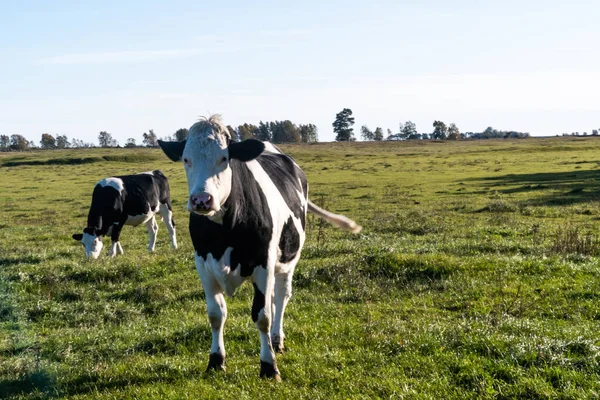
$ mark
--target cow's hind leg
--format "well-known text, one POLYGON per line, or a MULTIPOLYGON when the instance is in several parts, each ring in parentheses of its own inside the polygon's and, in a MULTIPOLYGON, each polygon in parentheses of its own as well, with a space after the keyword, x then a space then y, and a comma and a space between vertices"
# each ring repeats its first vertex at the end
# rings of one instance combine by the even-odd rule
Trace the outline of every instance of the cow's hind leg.
POLYGON ((175 222, 173 218, 173 214, 170 205, 166 204, 160 204, 159 212, 168 231, 170 235, 172 243, 172 247, 176 250, 178 246, 176 237, 175 222))
POLYGON ((258 328, 259 332, 261 346, 260 355, 260 377, 274 378, 277 382, 281 380, 279 371, 277 368, 275 355, 271 343, 270 333, 272 302, 272 296, 275 277, 273 273, 274 268, 266 268, 259 266, 255 268, 253 275, 254 297, 252 308, 252 318, 258 328))
POLYGON ((146 226, 148 231, 149 237, 149 241, 148 248, 150 252, 154 251, 157 235, 158 229, 158 225, 156 221, 154 216, 153 216, 146 222, 146 226))
POLYGON ((275 280, 273 300, 273 323, 270 330, 272 346, 276 352, 283 352, 284 348, 284 341, 285 335, 283 331, 283 320, 285 309, 292 295, 292 279, 295 265, 284 273, 275 274, 275 280))
POLYGON ((227 309, 225 300, 222 289, 214 277, 206 270, 204 260, 200 257, 196 255, 196 267, 202 283, 205 294, 209 322, 211 326, 212 338, 209 361, 207 371, 212 370, 225 370, 225 355, 226 357, 223 335, 223 329, 227 314, 227 309))

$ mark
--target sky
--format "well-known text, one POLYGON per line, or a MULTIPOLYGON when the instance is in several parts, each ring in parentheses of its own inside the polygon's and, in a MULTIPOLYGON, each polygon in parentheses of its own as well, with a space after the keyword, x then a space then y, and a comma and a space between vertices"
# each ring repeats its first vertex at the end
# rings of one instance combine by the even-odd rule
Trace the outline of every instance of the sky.
POLYGON ((600 1, 509 0, 313 1, 113 1, 15 1, 0 1, 0 134, 21 134, 38 142, 43 132, 96 143, 99 131, 107 131, 122 144, 130 137, 141 143, 143 133, 151 129, 160 137, 172 135, 177 129, 190 126, 201 116, 219 112, 227 125, 288 119, 297 124, 316 123, 321 141, 334 141, 332 122, 342 108, 352 108, 357 138, 362 125, 397 132, 399 122, 414 121, 419 132, 431 132, 434 119, 456 124, 461 131, 479 132, 488 127, 547 135, 600 129, 600 1))

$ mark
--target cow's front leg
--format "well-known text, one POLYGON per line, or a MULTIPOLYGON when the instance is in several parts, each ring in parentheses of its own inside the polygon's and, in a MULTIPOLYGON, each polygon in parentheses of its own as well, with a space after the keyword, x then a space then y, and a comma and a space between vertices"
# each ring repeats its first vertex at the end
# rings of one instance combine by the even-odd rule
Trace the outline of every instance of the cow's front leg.
POLYGON ((146 226, 148 231, 149 237, 149 241, 148 248, 150 252, 154 251, 155 247, 155 245, 158 229, 158 225, 156 221, 154 216, 153 216, 146 222, 146 226))
POLYGON ((123 250, 119 242, 120 233, 123 227, 123 224, 119 222, 111 226, 110 232, 111 238, 111 248, 109 252, 109 257, 115 257, 117 253, 123 254, 123 250))
POLYGON ((284 340, 285 336, 283 330, 283 319, 286 306, 292 295, 292 280, 294 269, 293 267, 289 272, 277 274, 275 276, 274 296, 273 307, 273 323, 271 329, 271 340, 273 349, 277 352, 283 352, 284 348, 284 340))
POLYGON ((274 279, 273 268, 267 269, 260 266, 255 269, 253 276, 254 298, 252 308, 252 318, 258 328, 261 346, 260 353, 260 377, 274 378, 277 382, 281 380, 280 374, 277 368, 275 354, 272 347, 270 337, 272 292, 274 284, 274 279))
POLYGON ((209 360, 207 371, 212 370, 225 370, 225 355, 226 357, 223 335, 224 325, 227 315, 227 311, 226 304, 222 289, 216 280, 207 270, 203 259, 196 255, 196 268, 204 289, 207 307, 208 317, 211 328, 212 338, 209 360))

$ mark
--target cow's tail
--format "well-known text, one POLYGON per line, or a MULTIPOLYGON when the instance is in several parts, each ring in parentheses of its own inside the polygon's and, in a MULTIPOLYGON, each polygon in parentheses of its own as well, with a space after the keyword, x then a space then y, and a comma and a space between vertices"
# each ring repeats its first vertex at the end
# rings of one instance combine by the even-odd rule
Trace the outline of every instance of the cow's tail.
POLYGON ((362 227, 352 220, 342 215, 332 213, 317 206, 308 199, 308 211, 312 213, 325 220, 331 224, 345 230, 349 231, 353 233, 358 233, 361 231, 362 227))

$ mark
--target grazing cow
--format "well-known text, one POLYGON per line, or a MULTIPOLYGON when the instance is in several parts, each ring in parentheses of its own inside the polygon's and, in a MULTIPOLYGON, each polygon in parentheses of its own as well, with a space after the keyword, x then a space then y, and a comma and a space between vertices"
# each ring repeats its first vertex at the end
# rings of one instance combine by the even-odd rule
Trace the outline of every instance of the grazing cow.
POLYGON ((280 351, 284 349, 283 315, 292 291, 292 276, 305 239, 305 224, 307 210, 335 225, 354 232, 360 231, 361 227, 348 218, 322 210, 308 200, 308 185, 305 175, 295 161, 270 143, 252 139, 235 143, 217 115, 197 122, 190 128, 187 140, 179 142, 158 142, 166 155, 173 161, 183 161, 189 187, 188 209, 190 216, 189 228, 195 251, 196 267, 204 289, 212 335, 208 369, 224 369, 225 355, 223 328, 227 313, 224 295, 232 295, 245 280, 253 282, 254 296, 251 314, 260 335, 260 376, 280 380, 273 349, 280 351))
POLYGON ((97 183, 94 189, 86 227, 83 232, 72 236, 75 240, 80 241, 84 246, 87 257, 97 258, 102 250, 102 237, 110 234, 112 245, 109 254, 112 258, 119 252, 123 255, 123 249, 119 242, 119 236, 124 225, 137 226, 145 222, 149 235, 149 250, 154 251, 158 227, 154 214, 159 213, 165 224, 170 234, 173 248, 177 248, 175 225, 172 213, 168 180, 160 170, 155 170, 139 174, 105 178, 97 183))

